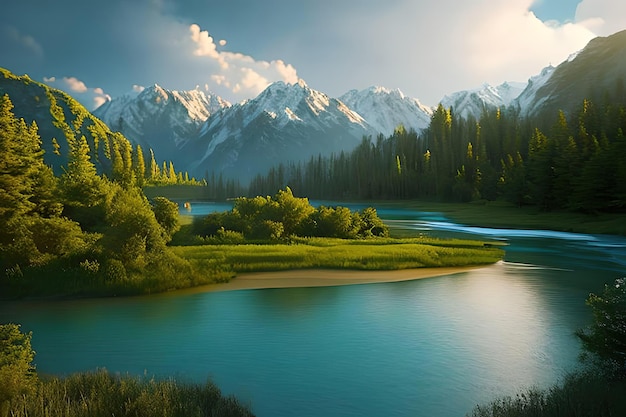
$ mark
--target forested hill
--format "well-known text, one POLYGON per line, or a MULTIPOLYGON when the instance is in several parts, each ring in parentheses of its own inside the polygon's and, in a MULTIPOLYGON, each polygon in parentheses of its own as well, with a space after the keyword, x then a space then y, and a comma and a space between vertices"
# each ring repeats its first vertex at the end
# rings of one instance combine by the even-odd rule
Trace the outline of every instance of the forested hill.
POLYGON ((602 101, 581 100, 577 109, 569 114, 555 110, 530 118, 522 118, 514 109, 485 112, 479 120, 458 118, 452 109, 447 109, 440 105, 434 113, 429 128, 420 134, 399 127, 391 137, 365 138, 355 150, 326 157, 311 158, 307 163, 282 164, 255 178, 250 185, 250 195, 267 194, 287 185, 297 194, 326 199, 388 199, 433 198, 451 201, 489 200, 504 199, 519 205, 534 204, 545 210, 565 209, 589 212, 603 211, 626 212, 626 98, 618 87, 624 83, 619 81, 614 90, 604 92, 602 101))
POLYGON ((90 112, 80 103, 64 92, 32 80, 27 75, 18 76, 0 67, 0 97, 8 96, 12 104, 12 114, 30 124, 35 123, 41 144, 45 164, 51 167, 56 175, 61 175, 67 167, 72 149, 84 141, 87 153, 97 172, 114 179, 122 179, 128 183, 132 176, 140 186, 145 184, 197 184, 196 180, 184 172, 177 171, 171 161, 157 160, 160 155, 159 150, 143 149, 138 145, 134 145, 121 133, 111 131, 109 127, 90 112))
POLYGON ((0 68, 0 96, 8 95, 14 107, 13 111, 16 117, 24 119, 27 124, 36 123, 37 125, 46 164, 52 167, 55 173, 60 174, 63 166, 67 165, 70 142, 74 140, 80 140, 84 136, 89 146, 91 159, 99 172, 110 172, 112 165, 112 153, 119 151, 123 156, 132 147, 125 137, 119 133, 114 133, 102 122, 91 114, 87 109, 66 93, 30 79, 27 75, 18 76, 5 69, 0 68))

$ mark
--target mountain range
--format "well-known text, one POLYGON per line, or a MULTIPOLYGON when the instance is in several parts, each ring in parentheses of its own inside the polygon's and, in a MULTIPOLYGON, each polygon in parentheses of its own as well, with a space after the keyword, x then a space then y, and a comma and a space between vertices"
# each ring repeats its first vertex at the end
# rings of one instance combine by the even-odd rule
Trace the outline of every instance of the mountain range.
MULTIPOLYGON (((280 162, 307 160, 317 155, 352 150, 364 137, 389 136, 399 124, 419 132, 428 127, 434 109, 406 96, 399 90, 389 90, 382 87, 371 87, 360 91, 352 90, 335 99, 308 86, 301 80, 295 84, 273 83, 253 99, 233 104, 205 90, 174 91, 155 85, 114 98, 94 111, 94 124, 101 119, 113 132, 119 131, 132 143, 141 145, 144 150, 153 149, 158 159, 172 160, 177 168, 198 177, 217 172, 245 181, 280 162)), ((543 112, 569 111, 579 106, 584 98, 601 98, 606 91, 623 91, 626 71, 626 30, 605 38, 595 38, 584 48, 556 67, 548 66, 525 83, 507 82, 495 87, 487 84, 475 89, 457 92, 443 97, 440 103, 458 116, 478 119, 486 109, 507 108, 524 116, 535 116, 543 112)), ((39 122, 39 118, 45 118, 46 106, 32 97, 44 97, 41 92, 29 94, 24 87, 10 84, 11 77, 0 78, 0 92, 9 92, 22 118, 38 121, 45 148, 52 138, 60 136, 52 124, 39 122), (13 94, 23 96, 14 100, 13 94)))

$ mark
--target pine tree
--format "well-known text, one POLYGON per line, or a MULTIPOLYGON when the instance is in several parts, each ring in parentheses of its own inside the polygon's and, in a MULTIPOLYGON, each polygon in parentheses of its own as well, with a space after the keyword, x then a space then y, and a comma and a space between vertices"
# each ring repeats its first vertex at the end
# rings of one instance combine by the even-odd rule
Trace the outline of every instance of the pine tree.
POLYGON ((143 186, 145 181, 146 169, 145 161, 142 149, 140 145, 137 145, 134 154, 134 165, 136 182, 139 187, 143 186))

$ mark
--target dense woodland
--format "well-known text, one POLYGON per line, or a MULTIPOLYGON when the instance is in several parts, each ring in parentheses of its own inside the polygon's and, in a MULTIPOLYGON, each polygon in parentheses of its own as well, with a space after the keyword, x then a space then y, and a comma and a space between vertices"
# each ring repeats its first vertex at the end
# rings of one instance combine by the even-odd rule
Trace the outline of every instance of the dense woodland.
POLYGON ((13 295, 57 292, 61 294, 102 293, 111 294, 129 292, 158 291, 190 285, 196 277, 188 263, 172 253, 166 245, 178 228, 178 205, 164 198, 147 199, 140 188, 147 177, 142 174, 142 164, 132 157, 131 148, 123 136, 113 143, 110 170, 100 174, 91 159, 90 146, 85 136, 78 137, 60 112, 55 119, 65 134, 65 145, 69 148, 66 166, 58 177, 45 162, 36 123, 28 124, 14 115, 12 102, 7 94, 0 98, 0 244, 0 269, 6 272, 0 276, 0 293, 13 295))
POLYGON ((479 120, 460 118, 450 109, 439 106, 434 113, 429 127, 421 134, 398 127, 391 137, 364 138, 359 146, 351 152, 314 157, 305 163, 282 164, 253 179, 248 195, 268 194, 288 184, 296 194, 318 199, 402 199, 423 198, 450 201, 492 200, 503 199, 518 205, 536 205, 545 210, 574 210, 591 213, 602 211, 626 212, 626 95, 623 88, 616 88, 615 92, 595 101, 585 100, 569 115, 561 111, 528 119, 520 117, 514 109, 486 110, 479 120))

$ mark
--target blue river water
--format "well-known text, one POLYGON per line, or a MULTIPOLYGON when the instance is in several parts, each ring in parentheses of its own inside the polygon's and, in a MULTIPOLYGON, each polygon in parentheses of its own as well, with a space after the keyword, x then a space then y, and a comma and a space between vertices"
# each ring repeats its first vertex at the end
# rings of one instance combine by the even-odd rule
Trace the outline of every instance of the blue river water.
MULTIPOLYGON (((60 374, 103 367, 113 372, 167 376, 202 382, 210 377, 225 393, 235 395, 261 417, 306 416, 336 417, 351 416, 462 416, 481 403, 531 387, 547 387, 578 366, 580 346, 573 333, 592 319, 584 301, 590 292, 600 292, 605 284, 626 275, 626 238, 554 232, 477 228, 454 224, 442 215, 381 208, 378 213, 396 227, 442 236, 467 237, 506 242, 506 259, 494 265, 464 273, 413 281, 335 287, 172 293, 143 297, 58 301, 28 301, 0 304, 0 322, 21 322, 23 330, 32 331, 38 372, 60 374)), ((192 215, 225 208, 193 202, 192 215)))

